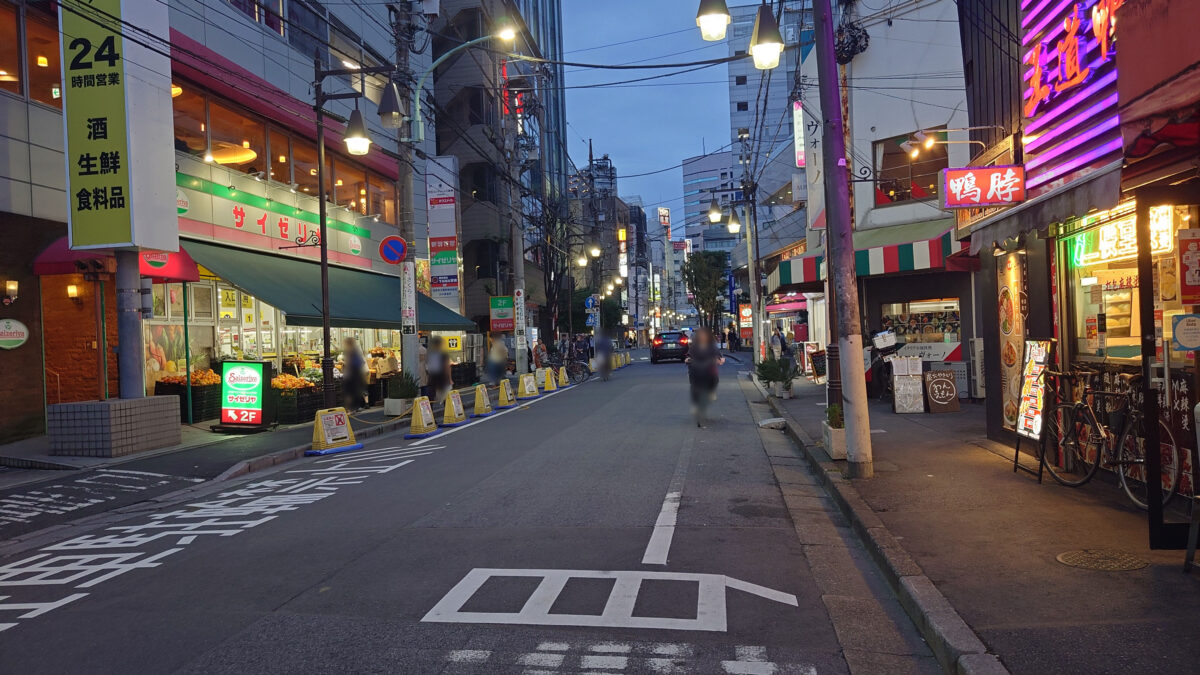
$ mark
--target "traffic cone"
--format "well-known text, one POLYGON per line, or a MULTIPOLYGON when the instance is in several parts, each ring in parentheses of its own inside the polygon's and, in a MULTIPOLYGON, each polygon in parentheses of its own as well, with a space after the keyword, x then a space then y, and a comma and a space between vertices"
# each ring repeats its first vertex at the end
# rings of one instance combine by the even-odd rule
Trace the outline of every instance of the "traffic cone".
POLYGON ((347 411, 343 408, 337 408, 318 410, 315 415, 314 422, 312 448, 304 453, 308 455, 321 455, 332 454, 362 448, 362 444, 356 441, 353 429, 349 421, 347 411))
POLYGON ((533 399, 540 396, 536 382, 535 375, 531 373, 522 374, 519 384, 517 395, 518 400, 533 399))
POLYGON ((564 366, 560 367, 558 375, 558 387, 563 388, 571 386, 567 372, 567 368, 564 366))
POLYGON ((543 375, 544 379, 543 386, 544 391, 547 392, 555 391, 557 388, 554 371, 552 368, 546 368, 543 375))
POLYGON ((414 400, 410 429, 409 433, 404 438, 424 438, 436 434, 439 430, 428 397, 422 396, 414 400))
POLYGON ((497 409, 505 409, 515 407, 514 394, 509 380, 506 378, 501 381, 499 389, 499 397, 497 409))
POLYGON ((458 426, 464 424, 466 420, 466 416, 459 392, 452 389, 444 407, 444 411, 443 422, 438 426, 445 427, 449 427, 458 426))
POLYGON ((486 384, 478 384, 475 389, 474 404, 474 411, 471 417, 475 418, 487 416, 493 414, 493 412, 486 384))
POLYGON ((539 389, 544 387, 545 381, 545 368, 537 368, 535 371, 535 381, 539 389))

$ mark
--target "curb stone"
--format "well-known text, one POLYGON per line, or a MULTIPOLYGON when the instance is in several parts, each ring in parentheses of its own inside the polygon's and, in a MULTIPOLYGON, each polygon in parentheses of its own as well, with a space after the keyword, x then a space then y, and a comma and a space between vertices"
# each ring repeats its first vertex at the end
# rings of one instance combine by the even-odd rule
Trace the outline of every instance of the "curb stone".
POLYGON ((775 414, 788 420, 784 431, 800 449, 804 457, 814 467, 822 486, 866 544, 867 551, 882 571, 906 612, 930 647, 944 671, 961 675, 1005 675, 1009 672, 995 655, 989 654, 982 641, 925 574, 837 466, 818 450, 817 445, 780 405, 777 400, 769 397, 755 378, 750 378, 775 414))

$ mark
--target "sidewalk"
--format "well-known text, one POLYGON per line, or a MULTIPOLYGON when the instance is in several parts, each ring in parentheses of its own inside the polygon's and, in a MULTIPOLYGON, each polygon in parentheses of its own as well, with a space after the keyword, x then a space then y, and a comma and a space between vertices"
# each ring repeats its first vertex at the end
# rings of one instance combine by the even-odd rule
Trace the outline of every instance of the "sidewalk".
MULTIPOLYGON (((887 405, 872 403, 871 424, 876 477, 844 482, 850 489, 841 488, 843 508, 853 512, 856 499, 864 511, 856 527, 873 530, 880 547, 895 546, 899 555, 892 554, 893 584, 924 573, 986 645, 1014 673, 1195 672, 1200 658, 1200 640, 1195 639, 1200 619, 1200 577, 1182 574, 1183 551, 1149 551, 1145 517, 1114 484, 1098 479, 1083 488, 1064 488, 1047 476, 1040 486, 1032 476, 1012 472, 1012 450, 984 438, 983 406, 964 402, 962 413, 895 415, 887 405), (1124 552, 1147 565, 1132 571, 1102 571, 1068 566, 1055 560, 1060 554, 1083 549, 1124 552), (909 556, 919 569, 902 569, 909 556)), ((819 446, 824 408, 824 388, 808 385, 795 388, 796 399, 771 401, 777 412, 793 423, 791 433, 805 445, 805 451, 840 482, 840 471, 819 446)))

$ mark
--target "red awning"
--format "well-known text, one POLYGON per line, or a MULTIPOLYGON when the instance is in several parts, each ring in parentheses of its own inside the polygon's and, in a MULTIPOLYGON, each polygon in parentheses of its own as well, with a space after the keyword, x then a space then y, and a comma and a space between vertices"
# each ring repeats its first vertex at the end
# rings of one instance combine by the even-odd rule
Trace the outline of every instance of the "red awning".
MULTIPOLYGON (((34 259, 33 272, 38 275, 71 274, 84 272, 99 271, 89 263, 96 260, 102 265, 101 269, 112 269, 110 260, 113 256, 112 251, 95 249, 85 250, 71 250, 67 237, 61 237, 53 242, 34 259)), ((181 251, 174 253, 151 251, 143 251, 140 255, 140 274, 157 282, 194 282, 199 280, 199 273, 196 263, 181 246, 181 251)))
POLYGON ((807 308, 807 304, 805 300, 796 301, 773 304, 766 305, 766 312, 789 312, 803 310, 807 308))

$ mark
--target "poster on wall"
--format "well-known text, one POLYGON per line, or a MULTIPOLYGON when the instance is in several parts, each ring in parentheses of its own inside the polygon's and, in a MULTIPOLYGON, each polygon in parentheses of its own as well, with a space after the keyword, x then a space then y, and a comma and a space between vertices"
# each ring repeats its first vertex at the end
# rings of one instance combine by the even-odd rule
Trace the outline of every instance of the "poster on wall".
POLYGON ((1025 257, 1022 252, 1008 253, 998 259, 998 320, 1000 339, 1001 396, 1004 428, 1014 430, 1017 425, 1022 382, 1021 356, 1024 350, 1028 309, 1025 257))
POLYGON ((1049 362, 1051 341, 1047 340, 1029 340, 1025 344, 1024 364, 1022 374, 1021 396, 1018 411, 1017 433, 1022 436, 1040 441, 1043 425, 1043 411, 1045 400, 1045 391, 1044 372, 1049 362))
POLYGON ((1200 229, 1179 229, 1177 233, 1179 254, 1177 258, 1179 262, 1179 268, 1177 276, 1179 299, 1183 305, 1191 305, 1200 304, 1200 229))

